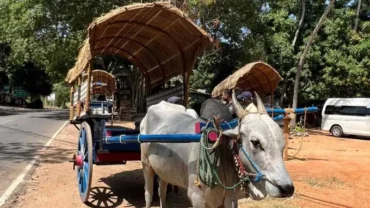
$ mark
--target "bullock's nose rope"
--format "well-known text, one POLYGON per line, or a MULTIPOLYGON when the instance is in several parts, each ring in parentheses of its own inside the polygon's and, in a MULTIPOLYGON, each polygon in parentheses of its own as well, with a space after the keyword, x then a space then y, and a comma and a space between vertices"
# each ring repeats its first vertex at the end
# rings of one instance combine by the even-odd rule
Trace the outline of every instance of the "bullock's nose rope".
POLYGON ((201 188, 199 178, 202 182, 202 183, 212 188, 219 184, 226 190, 233 190, 240 185, 244 185, 250 181, 249 177, 254 176, 254 181, 258 182, 264 179, 264 176, 261 172, 258 166, 252 159, 247 152, 239 142, 235 141, 237 143, 235 147, 242 151, 242 152, 251 164, 255 170, 257 174, 247 173, 242 167, 242 165, 238 156, 235 156, 236 152, 232 154, 234 154, 234 158, 239 178, 239 182, 231 186, 226 186, 220 179, 217 172, 217 164, 219 155, 219 151, 216 149, 221 143, 222 137, 222 130, 218 130, 218 126, 213 120, 213 127, 217 128, 208 127, 209 120, 206 125, 202 131, 203 132, 200 140, 200 144, 199 157, 197 163, 197 170, 196 168, 197 179, 195 182, 198 187, 201 188), (215 132, 220 136, 211 148, 207 147, 209 146, 208 140, 210 132, 215 132), (211 159, 211 154, 214 154, 214 160, 211 159))
MULTIPOLYGON (((216 172, 219 153, 215 148, 219 145, 215 145, 221 142, 220 136, 217 141, 211 148, 208 147, 208 136, 211 132, 215 132, 221 135, 219 130, 212 128, 206 128, 202 135, 200 142, 199 158, 197 165, 197 177, 206 185, 212 188, 219 184, 226 190, 233 190, 240 185, 249 181, 249 177, 244 177, 237 183, 232 186, 228 186, 224 185, 218 175, 217 170, 216 172), (214 159, 212 162, 211 155, 214 152, 214 159), (212 152, 209 152, 210 149, 212 152)), ((200 187, 199 181, 194 182, 200 187)))
POLYGON ((246 156, 248 160, 256 171, 256 174, 254 180, 256 182, 258 182, 263 179, 264 175, 263 175, 258 167, 257 163, 256 165, 255 163, 250 157, 244 148, 240 145, 240 148, 245 156, 246 156))

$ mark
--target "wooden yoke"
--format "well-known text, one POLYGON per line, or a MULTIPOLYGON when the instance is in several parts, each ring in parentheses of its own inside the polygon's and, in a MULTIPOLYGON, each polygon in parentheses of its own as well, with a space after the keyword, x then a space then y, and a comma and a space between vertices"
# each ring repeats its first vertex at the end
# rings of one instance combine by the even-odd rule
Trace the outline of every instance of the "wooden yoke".
POLYGON ((294 109, 290 108, 286 108, 288 109, 285 109, 284 126, 284 130, 285 146, 283 154, 283 157, 284 161, 287 161, 288 152, 289 144, 290 130, 289 125, 291 120, 295 117, 294 113, 294 109))

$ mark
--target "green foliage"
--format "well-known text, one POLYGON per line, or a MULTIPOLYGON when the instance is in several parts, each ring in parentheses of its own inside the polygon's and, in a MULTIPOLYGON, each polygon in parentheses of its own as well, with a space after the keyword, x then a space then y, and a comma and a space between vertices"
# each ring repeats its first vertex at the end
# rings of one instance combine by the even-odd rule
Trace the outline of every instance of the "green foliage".
MULTIPOLYGON (((278 70, 284 79, 278 92, 285 94, 285 104, 291 103, 297 63, 305 45, 316 24, 327 6, 326 1, 306 0, 304 20, 298 34, 296 44, 292 45, 302 12, 301 1, 282 0, 278 1, 254 0, 246 0, 241 4, 241 0, 178 0, 173 2, 187 13, 195 22, 209 33, 214 40, 214 47, 200 56, 190 81, 192 89, 201 88, 211 92, 214 86, 239 68, 248 63, 261 60, 268 63, 278 70)), ((24 63, 34 63, 34 68, 43 69, 51 79, 44 75, 46 82, 59 83, 74 64, 79 47, 86 35, 86 29, 91 21, 112 9, 134 2, 117 0, 107 1, 102 0, 72 1, 44 0, 28 1, 0 0, 0 69, 5 69, 11 82, 24 82, 18 78, 32 72, 18 70, 24 67, 24 63)), ((339 97, 370 96, 370 57, 370 0, 362 0, 357 31, 353 31, 358 1, 344 0, 337 0, 334 8, 318 34, 307 56, 300 84, 300 101, 304 103, 309 100, 338 96, 339 97)), ((124 59, 111 56, 100 56, 95 58, 94 67, 114 73, 124 71, 131 74, 132 70, 124 59)), ((61 83, 56 89, 61 95, 65 88, 61 83)), ((69 96, 62 94, 60 104, 64 104, 64 98, 69 96)), ((47 94, 47 91, 38 93, 47 94)))
MULTIPOLYGON (((310 57, 310 64, 316 65, 320 66, 320 71, 316 71, 319 75, 318 80, 313 86, 312 93, 317 95, 318 98, 326 98, 327 96, 336 97, 347 97, 370 96, 370 75, 367 69, 370 67, 368 54, 370 53, 370 32, 361 29, 357 32, 353 31, 353 21, 355 17, 355 11, 350 8, 338 8, 334 10, 324 26, 322 31, 319 35, 320 41, 316 42, 317 46, 313 50, 314 53, 320 54, 321 58, 315 57, 310 57)), ((369 23, 367 22, 360 22, 361 25, 369 23)))
POLYGON ((113 9, 124 4, 130 3, 130 1, 122 1, 118 0, 108 1, 103 0, 75 1, 43 0, 30 1, 26 0, 13 1, 11 0, 0 0, 0 42, 8 43, 12 49, 8 62, 14 65, 20 65, 25 62, 32 62, 45 69, 54 82, 64 79, 67 72, 74 65, 75 59, 78 53, 78 47, 86 36, 86 29, 92 20, 113 9))
MULTIPOLYGON (((223 42, 222 49, 226 46, 239 49, 242 53, 233 53, 230 61, 235 63, 226 73, 218 68, 230 53, 207 53, 201 58, 192 83, 194 88, 201 87, 211 90, 214 83, 218 83, 220 77, 225 78, 237 68, 247 63, 260 60, 265 61, 278 70, 284 79, 282 83, 286 87, 278 90, 286 95, 285 106, 292 101, 294 81, 297 63, 304 47, 316 24, 327 6, 325 1, 306 0, 306 7, 303 24, 298 34, 297 41, 294 48, 292 44, 302 12, 301 1, 281 0, 283 1, 247 1, 252 4, 241 5, 234 4, 234 1, 217 1, 210 4, 199 6, 199 0, 196 6, 200 22, 217 41, 223 42), (218 26, 215 28, 214 19, 217 19, 218 26)), ((362 1, 358 31, 353 31, 354 22, 356 15, 357 1, 343 0, 338 0, 328 19, 319 32, 307 56, 300 83, 300 100, 303 104, 309 100, 322 99, 335 96, 340 97, 370 96, 370 75, 368 71, 370 62, 368 55, 370 51, 370 2, 366 0, 362 1)))
POLYGON ((234 47, 230 44, 222 43, 218 50, 209 51, 204 54, 199 60, 197 67, 194 69, 193 74, 190 80, 190 83, 193 89, 205 89, 210 93, 214 87, 220 82, 237 69, 240 65, 238 61, 239 60, 235 60, 239 55, 242 51, 238 48, 234 47))
POLYGON ((23 86, 25 91, 27 91, 31 96, 31 100, 36 97, 41 96, 45 96, 49 95, 52 91, 52 86, 51 81, 47 73, 43 70, 39 68, 32 63, 25 63, 24 65, 16 67, 12 67, 13 71, 10 75, 10 81, 13 86, 23 86))
POLYGON ((66 104, 67 103, 70 101, 70 89, 68 85, 67 85, 63 82, 59 83, 54 85, 55 99, 55 105, 61 108, 65 108, 67 107, 66 104))

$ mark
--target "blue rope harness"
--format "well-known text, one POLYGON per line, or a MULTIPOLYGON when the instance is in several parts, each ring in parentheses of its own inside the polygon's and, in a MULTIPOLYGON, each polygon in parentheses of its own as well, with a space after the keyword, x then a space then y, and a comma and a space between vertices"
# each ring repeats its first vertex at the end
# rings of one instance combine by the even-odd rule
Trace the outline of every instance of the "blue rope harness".
MULTIPOLYGON (((242 144, 237 141, 238 145, 239 143, 239 148, 243 153, 251 164, 254 169, 255 169, 256 173, 254 180, 254 182, 259 182, 263 179, 265 175, 263 174, 258 166, 252 159, 249 155, 248 153, 242 145, 242 144)), ((204 130, 209 128, 209 123, 214 123, 214 119, 209 119, 206 125, 202 130, 204 131, 204 130)), ((238 121, 238 125, 240 125, 240 121, 238 121)), ((226 122, 228 125, 229 125, 228 123, 226 122)), ((230 128, 231 130, 231 127, 229 126, 230 128)))
POLYGON ((257 182, 261 181, 262 180, 264 176, 261 172, 257 164, 252 160, 247 152, 241 144, 240 143, 240 148, 243 153, 247 158, 252 165, 256 172, 256 175, 254 181, 257 182))

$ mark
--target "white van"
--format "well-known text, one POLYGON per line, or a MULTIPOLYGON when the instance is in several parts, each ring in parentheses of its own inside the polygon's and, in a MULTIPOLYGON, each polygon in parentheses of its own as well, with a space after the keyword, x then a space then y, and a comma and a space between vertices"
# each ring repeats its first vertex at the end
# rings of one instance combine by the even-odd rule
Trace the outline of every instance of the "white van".
POLYGON ((322 122, 321 126, 322 130, 329 131, 332 135, 336 137, 340 137, 344 134, 353 135, 366 136, 370 136, 370 98, 329 98, 325 103, 322 112, 322 122))

